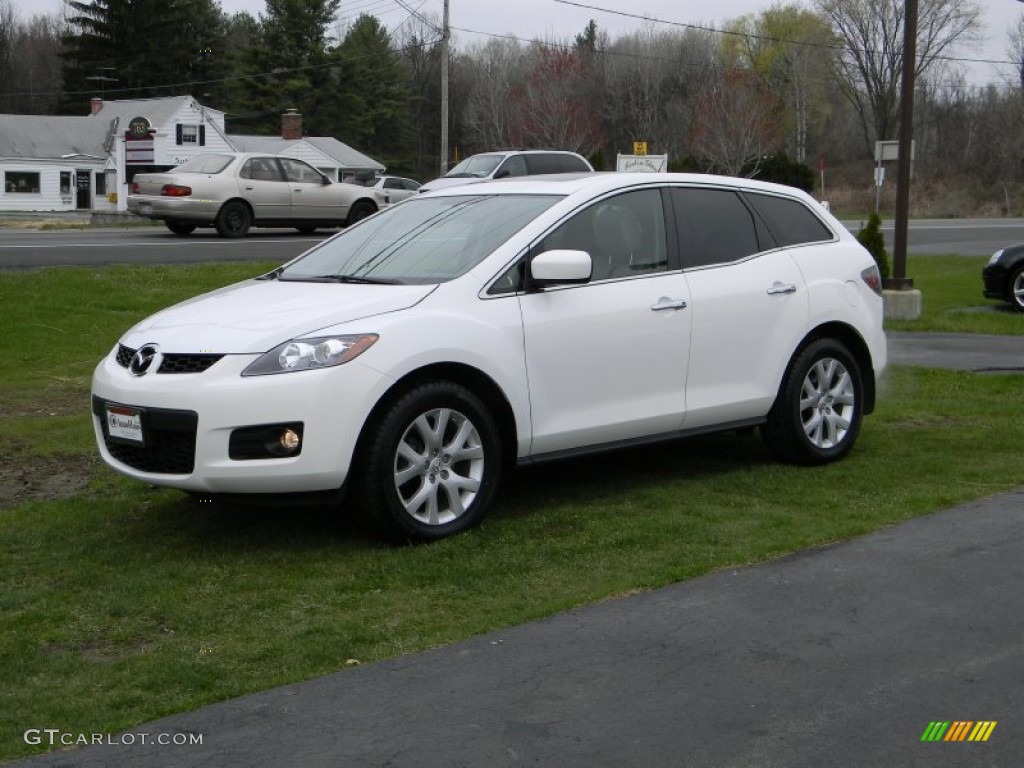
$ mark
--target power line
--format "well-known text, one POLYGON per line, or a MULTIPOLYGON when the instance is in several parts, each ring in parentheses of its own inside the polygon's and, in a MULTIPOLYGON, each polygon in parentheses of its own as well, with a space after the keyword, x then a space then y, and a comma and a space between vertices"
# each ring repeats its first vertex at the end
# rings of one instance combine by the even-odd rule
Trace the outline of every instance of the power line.
MULTIPOLYGON (((553 0, 557 3, 648 22, 662 24, 727 36, 731 36, 777 43, 784 43, 801 46, 822 48, 845 52, 878 52, 831 43, 795 40, 734 30, 726 30, 689 23, 672 21, 650 16, 596 6, 568 0, 553 0)), ((931 57, 936 60, 960 63, 1006 65, 1017 66, 1017 62, 1005 60, 972 58, 937 55, 931 57)))

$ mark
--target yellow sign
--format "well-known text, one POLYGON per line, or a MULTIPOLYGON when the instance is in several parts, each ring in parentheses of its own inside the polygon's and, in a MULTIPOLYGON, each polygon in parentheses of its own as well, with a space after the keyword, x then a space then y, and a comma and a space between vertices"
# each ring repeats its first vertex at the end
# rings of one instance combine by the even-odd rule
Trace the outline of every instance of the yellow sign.
POLYGON ((633 155, 643 156, 647 155, 647 142, 643 141, 633 141, 633 155))

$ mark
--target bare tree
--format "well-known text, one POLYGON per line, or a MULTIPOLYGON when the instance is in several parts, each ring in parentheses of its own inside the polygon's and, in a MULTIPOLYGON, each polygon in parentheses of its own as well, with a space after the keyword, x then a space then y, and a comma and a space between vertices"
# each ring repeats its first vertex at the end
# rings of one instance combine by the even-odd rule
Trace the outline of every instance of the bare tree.
MULTIPOLYGON (((829 24, 843 45, 836 59, 836 75, 846 96, 855 107, 860 118, 867 149, 871 149, 875 140, 890 140, 896 133, 900 75, 903 56, 904 0, 815 0, 815 6, 829 24)), ((982 25, 981 8, 971 0, 921 0, 919 7, 916 76, 922 76, 953 52, 956 45, 972 40, 982 25)))
POLYGON ((470 69, 470 89, 462 121, 473 144, 482 150, 513 146, 513 123, 516 117, 511 93, 526 79, 526 54, 524 49, 516 40, 492 39, 485 44, 471 50, 465 58, 461 60, 463 66, 470 69))
POLYGON ((692 146, 695 153, 708 163, 707 170, 735 176, 746 174, 750 176, 756 175, 762 158, 774 150, 781 140, 779 123, 774 117, 777 105, 756 76, 748 72, 733 70, 703 94, 695 116, 692 146))
POLYGON ((1024 91, 1024 12, 1018 17, 1016 25, 1008 32, 1009 49, 1008 53, 1016 68, 1019 87, 1024 91))

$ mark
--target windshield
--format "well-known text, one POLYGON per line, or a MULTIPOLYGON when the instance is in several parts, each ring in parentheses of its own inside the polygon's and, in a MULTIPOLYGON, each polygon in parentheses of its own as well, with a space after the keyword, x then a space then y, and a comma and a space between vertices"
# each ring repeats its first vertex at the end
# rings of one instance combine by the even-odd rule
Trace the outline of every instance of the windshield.
POLYGON ((182 172, 212 174, 218 173, 228 166, 234 158, 230 155, 206 154, 194 157, 173 169, 175 172, 182 172))
POLYGON ((524 226, 561 198, 549 195, 462 195, 436 198, 415 198, 385 210, 332 238, 284 268, 277 279, 296 280, 417 284, 439 283, 458 277, 471 269, 524 226))
POLYGON ((483 155, 474 155, 459 163, 445 174, 445 177, 454 178, 464 178, 468 177, 483 178, 490 174, 498 165, 503 158, 502 155, 485 154, 483 155))

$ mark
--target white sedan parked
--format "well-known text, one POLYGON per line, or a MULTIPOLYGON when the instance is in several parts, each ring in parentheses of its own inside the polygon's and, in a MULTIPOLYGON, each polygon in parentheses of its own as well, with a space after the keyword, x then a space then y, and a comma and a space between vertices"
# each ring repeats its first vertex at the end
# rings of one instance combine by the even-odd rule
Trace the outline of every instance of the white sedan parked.
POLYGON ((417 194, 421 186, 420 182, 408 178, 393 176, 380 176, 367 185, 372 187, 380 207, 402 201, 417 194))
POLYGON ((442 190, 384 210, 271 272, 166 309, 130 329, 99 364, 93 378, 92 411, 99 452, 111 468, 141 481, 202 494, 290 494, 342 490, 393 539, 437 539, 478 523, 495 495, 502 467, 705 432, 759 426, 772 452, 783 460, 813 465, 839 459, 850 451, 875 400, 876 377, 887 361, 879 273, 872 259, 847 230, 810 197, 791 188, 739 179, 697 175, 589 174, 584 177, 533 178, 442 190))

